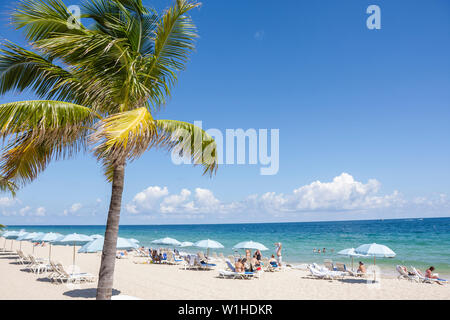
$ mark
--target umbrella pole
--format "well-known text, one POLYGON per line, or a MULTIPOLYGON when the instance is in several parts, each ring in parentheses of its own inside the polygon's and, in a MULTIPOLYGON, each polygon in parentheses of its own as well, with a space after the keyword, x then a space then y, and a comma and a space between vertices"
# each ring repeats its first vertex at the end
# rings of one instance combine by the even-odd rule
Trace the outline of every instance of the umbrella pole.
POLYGON ((354 258, 352 255, 352 272, 354 269, 354 258))
POLYGON ((19 250, 21 250, 22 241, 20 241, 20 243, 19 250))
MULTIPOLYGON (((376 272, 374 267, 374 283, 375 281, 376 283, 376 272)), ((374 266, 376 265, 376 256, 374 256, 374 266)))
POLYGON ((49 262, 51 258, 51 243, 49 243, 49 262))
POLYGON ((74 241, 73 254, 73 261, 72 272, 72 276, 73 274, 73 273, 75 265, 75 243, 74 241))
POLYGON ((12 238, 11 243, 11 251, 12 251, 14 240, 12 238))

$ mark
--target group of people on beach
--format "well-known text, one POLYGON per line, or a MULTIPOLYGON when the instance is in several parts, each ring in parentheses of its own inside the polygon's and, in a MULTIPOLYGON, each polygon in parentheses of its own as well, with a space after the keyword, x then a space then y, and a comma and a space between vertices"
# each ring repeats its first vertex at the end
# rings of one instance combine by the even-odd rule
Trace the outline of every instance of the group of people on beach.
MULTIPOLYGON (((239 258, 235 263, 235 268, 236 272, 252 272, 256 271, 261 270, 262 262, 262 254, 258 248, 251 257, 251 251, 247 248, 245 258, 239 258)), ((269 260, 269 264, 273 267, 278 267, 282 265, 282 254, 281 256, 282 244, 279 242, 275 243, 276 253, 277 259, 273 253, 269 260)))

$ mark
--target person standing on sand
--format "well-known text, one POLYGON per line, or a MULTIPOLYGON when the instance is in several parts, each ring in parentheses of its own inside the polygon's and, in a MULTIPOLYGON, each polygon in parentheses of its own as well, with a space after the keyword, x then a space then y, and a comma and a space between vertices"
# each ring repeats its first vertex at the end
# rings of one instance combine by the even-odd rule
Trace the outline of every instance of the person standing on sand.
POLYGON ((278 243, 275 243, 276 248, 277 262, 280 267, 282 264, 282 253, 281 255, 282 246, 281 242, 276 242, 278 243))

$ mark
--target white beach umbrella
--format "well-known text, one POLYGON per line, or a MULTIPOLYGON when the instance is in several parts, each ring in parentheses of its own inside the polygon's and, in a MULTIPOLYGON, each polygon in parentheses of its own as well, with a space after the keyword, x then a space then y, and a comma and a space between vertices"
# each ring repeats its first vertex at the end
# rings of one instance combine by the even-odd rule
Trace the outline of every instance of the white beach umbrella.
POLYGON ((385 258, 383 257, 391 258, 396 256, 395 252, 388 247, 384 245, 373 243, 371 244, 364 244, 360 246, 355 249, 355 253, 368 256, 373 256, 374 258, 374 265, 376 262, 376 257, 380 257, 385 258))
POLYGON ((93 234, 95 235, 91 235, 89 236, 93 239, 103 238, 103 236, 99 234, 93 234))
POLYGON ((128 238, 127 240, 134 243, 138 244, 139 242, 139 240, 132 238, 128 238))
POLYGON ((207 248, 207 256, 209 256, 209 249, 211 248, 216 249, 220 248, 224 248, 224 246, 220 243, 214 240, 207 239, 205 240, 201 240, 195 243, 194 245, 197 247, 203 248, 207 248))
MULTIPOLYGON (((101 251, 103 250, 104 240, 103 236, 102 238, 98 238, 93 240, 89 242, 83 246, 77 251, 80 253, 89 253, 101 251)), ((136 243, 129 241, 129 239, 119 237, 118 236, 116 249, 131 249, 139 247, 136 243)))
POLYGON ((76 256, 75 246, 78 244, 85 244, 85 243, 93 240, 92 238, 86 235, 82 234, 73 233, 73 234, 64 235, 63 237, 58 238, 53 242, 62 243, 73 244, 73 266, 75 266, 75 254, 76 256))
POLYGON ((237 249, 255 249, 260 250, 262 251, 267 250, 269 249, 262 244, 258 242, 250 241, 244 241, 237 244, 232 248, 237 249))
POLYGON ((49 232, 50 233, 46 233, 40 236, 35 237, 36 242, 37 241, 48 242, 49 244, 49 261, 51 258, 51 252, 52 242, 61 237, 61 234, 57 233, 49 232))
POLYGON ((152 241, 151 243, 158 244, 167 245, 178 246, 182 243, 177 240, 169 237, 165 237, 167 238, 157 239, 152 241))
POLYGON ((7 231, 3 233, 2 236, 3 237, 5 238, 4 247, 5 249, 6 245, 6 239, 11 239, 11 250, 12 250, 13 240, 12 240, 13 238, 17 238, 19 232, 17 231, 7 231))
POLYGON ((336 254, 343 255, 351 257, 352 261, 352 271, 353 269, 354 261, 354 257, 367 257, 367 255, 364 255, 356 253, 354 248, 346 248, 348 249, 343 249, 336 254))
MULTIPOLYGON (((11 239, 11 246, 10 250, 12 250, 13 245, 14 241, 13 239, 17 239, 20 236, 24 235, 25 232, 22 230, 20 231, 13 231, 5 232, 3 235, 4 238, 7 239, 11 239)), ((5 247, 6 245, 6 239, 5 241, 5 247)))
MULTIPOLYGON (((355 253, 374 257, 374 266, 376 263, 376 257, 382 257, 391 258, 396 256, 395 252, 386 246, 379 244, 373 243, 371 244, 364 244, 360 246, 355 249, 355 253)), ((374 280, 376 280, 376 274, 374 269, 374 280)))
POLYGON ((18 236, 16 240, 19 241, 20 245, 19 249, 21 250, 22 242, 24 239, 29 233, 28 232, 24 232, 19 236, 18 236))
POLYGON ((180 243, 180 247, 189 247, 194 246, 194 243, 193 242, 185 241, 180 243))
MULTIPOLYGON (((37 238, 43 235, 45 233, 39 232, 31 232, 24 236, 23 239, 24 241, 28 241, 33 242, 35 238, 37 238)), ((32 245, 33 252, 34 254, 34 245, 32 245)))

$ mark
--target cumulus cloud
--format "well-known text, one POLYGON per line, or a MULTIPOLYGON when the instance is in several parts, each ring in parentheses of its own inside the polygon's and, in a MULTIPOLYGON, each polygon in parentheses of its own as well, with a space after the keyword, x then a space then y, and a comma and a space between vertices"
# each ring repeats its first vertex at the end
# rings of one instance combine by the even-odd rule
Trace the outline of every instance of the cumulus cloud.
POLYGON ((151 186, 135 195, 133 199, 132 203, 125 205, 128 212, 136 214, 143 210, 154 210, 159 203, 161 198, 167 196, 169 193, 167 187, 162 188, 158 186, 151 186))
POLYGON ((377 180, 371 179, 366 183, 357 181, 349 174, 343 173, 329 182, 316 181, 307 185, 301 186, 286 194, 273 192, 268 192, 261 195, 251 195, 242 200, 233 202, 224 202, 217 198, 210 189, 197 188, 193 191, 182 189, 180 193, 170 194, 167 187, 151 186, 136 195, 130 203, 126 205, 127 212, 135 214, 157 213, 164 214, 223 214, 245 212, 254 212, 278 215, 284 213, 329 211, 348 211, 367 210, 403 206, 406 202, 398 191, 385 195, 379 195, 381 184, 377 180))
POLYGON ((39 216, 41 217, 46 215, 46 211, 45 207, 38 207, 35 211, 33 215, 35 216, 39 216))
POLYGON ((0 206, 1 208, 10 207, 18 203, 18 200, 13 198, 5 197, 0 197, 0 206))
POLYGON ((72 204, 70 208, 63 211, 63 215, 68 215, 70 213, 75 213, 80 210, 83 206, 81 203, 75 203, 73 204, 72 204))
POLYGON ((257 202, 261 207, 271 211, 287 211, 292 212, 315 211, 325 211, 368 210, 368 209, 383 208, 394 206, 400 206, 404 203, 399 192, 395 191, 389 195, 378 195, 381 183, 374 179, 370 179, 366 184, 356 181, 350 174, 343 173, 329 182, 316 181, 304 186, 299 187, 289 194, 278 194, 274 192, 268 192, 259 197, 257 202))
POLYGON ((167 187, 152 186, 139 193, 134 197, 132 202, 126 205, 126 208, 129 213, 136 214, 148 212, 151 213, 174 214, 186 213, 189 214, 214 213, 223 213, 227 212, 232 208, 237 206, 233 203, 223 203, 218 199, 215 196, 211 190, 200 188, 196 188, 193 193, 187 189, 182 189, 179 194, 169 194, 169 191, 167 187))

